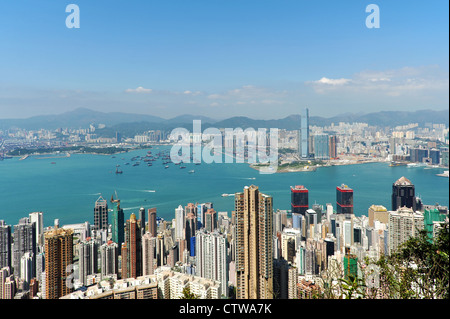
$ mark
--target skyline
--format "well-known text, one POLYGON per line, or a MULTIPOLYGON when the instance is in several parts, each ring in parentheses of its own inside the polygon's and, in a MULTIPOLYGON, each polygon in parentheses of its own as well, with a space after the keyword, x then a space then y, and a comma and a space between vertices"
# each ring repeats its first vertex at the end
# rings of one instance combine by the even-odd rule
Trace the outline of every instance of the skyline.
POLYGON ((123 112, 153 115, 168 118, 184 114, 198 114, 219 119, 235 116, 245 116, 262 119, 281 118, 298 113, 306 106, 317 116, 331 116, 348 112, 411 111, 426 109, 442 110, 448 108, 448 2, 431 3, 398 1, 375 1, 380 9, 380 29, 368 29, 365 25, 367 3, 352 1, 338 3, 325 1, 310 3, 303 1, 266 2, 262 5, 254 1, 213 3, 200 0, 188 3, 178 1, 150 3, 139 1, 111 5, 105 1, 88 2, 83 0, 75 1, 80 9, 80 29, 67 29, 65 5, 45 0, 38 3, 30 1, 1 3, 0 27, 5 31, 0 36, 0 49, 4 57, 0 62, 0 118, 26 118, 38 115, 59 114, 82 107, 102 112, 123 112))

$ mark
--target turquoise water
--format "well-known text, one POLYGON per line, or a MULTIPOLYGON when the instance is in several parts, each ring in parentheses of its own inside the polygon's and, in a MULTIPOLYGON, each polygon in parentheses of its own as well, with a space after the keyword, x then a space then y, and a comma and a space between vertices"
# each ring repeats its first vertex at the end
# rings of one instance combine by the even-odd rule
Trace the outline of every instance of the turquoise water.
MULTIPOLYGON (((83 154, 75 154, 67 158, 46 158, 32 156, 22 162, 17 158, 0 161, 0 219, 11 225, 17 224, 19 219, 35 211, 44 211, 44 226, 52 225, 55 218, 59 219, 61 225, 89 221, 92 225, 95 200, 101 195, 108 201, 116 190, 127 219, 132 212, 137 213, 140 207, 157 207, 157 215, 167 220, 174 218, 174 209, 180 205, 184 206, 190 202, 212 202, 216 211, 227 211, 230 216, 234 206, 234 196, 222 197, 223 192, 229 194, 241 191, 245 185, 256 184, 262 192, 274 197, 274 209, 290 209, 290 185, 305 185, 309 190, 309 204, 319 203, 325 207, 326 203, 332 203, 336 208, 336 186, 345 183, 354 190, 354 207, 355 215, 367 214, 368 208, 373 204, 383 205, 390 210, 392 183, 402 176, 409 178, 416 186, 416 194, 420 196, 425 204, 434 204, 449 205, 449 179, 434 175, 445 170, 439 169, 409 168, 405 166, 390 167, 385 163, 380 163, 326 167, 320 168, 313 172, 284 173, 264 175, 244 164, 205 164, 197 165, 186 163, 186 169, 181 169, 173 164, 169 164, 170 168, 165 169, 160 158, 150 167, 144 162, 133 168, 131 158, 136 155, 145 156, 147 150, 140 150, 111 156, 83 154), (124 174, 115 174, 116 164, 120 164, 124 174), (193 169, 195 173, 188 173, 193 169)), ((159 146, 151 149, 153 154, 170 147, 159 146)))

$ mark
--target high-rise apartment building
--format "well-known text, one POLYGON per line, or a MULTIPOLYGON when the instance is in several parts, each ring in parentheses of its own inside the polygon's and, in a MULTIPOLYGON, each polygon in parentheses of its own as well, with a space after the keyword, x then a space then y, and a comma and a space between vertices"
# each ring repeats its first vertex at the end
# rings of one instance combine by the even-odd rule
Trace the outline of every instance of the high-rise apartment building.
POLYGON ((213 208, 209 208, 205 214, 205 222, 204 227, 207 231, 212 232, 216 229, 216 212, 213 208))
POLYGON ((326 160, 330 158, 329 149, 329 135, 327 134, 317 134, 315 135, 314 136, 314 157, 315 159, 326 160))
POLYGON ((329 138, 329 157, 332 159, 337 158, 337 136, 335 135, 330 135, 329 138))
POLYGON ((414 211, 416 210, 416 206, 415 187, 410 180, 403 176, 393 183, 392 192, 392 211, 396 211, 400 207, 409 207, 414 211))
POLYGON ((388 243, 389 250, 389 254, 396 251, 399 246, 410 238, 418 235, 419 231, 424 229, 424 215, 420 212, 416 212, 412 209, 407 207, 402 207, 394 211, 389 211, 389 229, 388 233, 389 239, 388 243))
POLYGON ((73 264, 73 229, 68 229, 60 228, 55 225, 53 229, 44 233, 45 247, 45 287, 46 299, 57 299, 72 292, 73 288, 72 289, 70 277, 72 271, 71 267, 73 264))
POLYGON ((151 232, 146 232, 142 238, 142 273, 144 276, 149 275, 153 275, 154 271, 157 267, 157 253, 156 255, 157 238, 150 233, 151 232))
POLYGON ((29 218, 31 223, 35 223, 36 235, 36 246, 39 247, 44 245, 43 216, 43 212, 33 212, 29 214, 29 218))
POLYGON ((139 219, 141 234, 141 238, 145 233, 145 224, 146 226, 145 219, 145 210, 142 206, 139 210, 138 221, 139 219))
POLYGON ((78 263, 79 269, 79 278, 80 282, 84 285, 88 285, 87 276, 97 273, 98 265, 98 246, 96 241, 92 238, 87 238, 86 240, 79 243, 78 247, 79 265, 78 263))
POLYGON ((5 224, 4 220, 0 220, 0 269, 4 268, 5 267, 9 267, 10 270, 12 266, 12 255, 11 253, 12 245, 11 226, 5 224))
POLYGON ((272 236, 273 232, 273 202, 272 197, 259 192, 258 186, 252 185, 250 187, 246 186, 243 192, 235 194, 236 228, 236 276, 237 288, 236 297, 239 299, 273 299, 273 240, 272 236))
POLYGON ((336 187, 336 192, 337 214, 344 214, 347 219, 351 218, 354 212, 353 211, 353 189, 349 188, 347 185, 341 184, 343 185, 336 187))
POLYGON ((122 278, 136 278, 142 274, 142 253, 141 240, 140 221, 136 219, 136 215, 132 213, 129 220, 126 221, 125 243, 122 246, 122 278), (126 248, 124 251, 124 247, 126 248))
POLYGON ((218 281, 221 283, 221 294, 226 297, 228 296, 229 259, 227 252, 227 239, 225 235, 219 233, 218 231, 210 232, 205 229, 202 229, 197 232, 196 241, 196 254, 197 262, 196 275, 201 277, 218 281))
MULTIPOLYGON (((20 263, 22 256, 26 253, 31 253, 34 257, 36 254, 36 224, 31 222, 28 217, 24 217, 19 220, 19 224, 14 225, 13 258, 13 272, 16 278, 20 276, 20 263)), ((33 265, 33 273, 35 267, 33 265)))
POLYGON ((102 278, 104 277, 116 275, 118 274, 118 258, 119 252, 117 243, 112 241, 108 241, 108 242, 104 244, 100 247, 101 263, 101 274, 102 278))
POLYGON ((156 237, 157 235, 157 209, 155 208, 151 208, 149 209, 148 210, 148 232, 150 233, 151 237, 156 237))
POLYGON ((94 212, 94 225, 96 230, 108 230, 109 225, 108 224, 108 208, 107 201, 100 196, 95 203, 94 212))

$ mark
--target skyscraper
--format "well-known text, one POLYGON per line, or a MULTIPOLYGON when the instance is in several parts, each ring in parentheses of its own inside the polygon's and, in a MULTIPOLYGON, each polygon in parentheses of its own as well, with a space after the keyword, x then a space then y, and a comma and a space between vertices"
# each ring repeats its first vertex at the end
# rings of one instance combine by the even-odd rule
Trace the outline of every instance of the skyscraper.
POLYGON ((210 210, 209 208, 205 214, 205 224, 204 226, 207 231, 212 232, 216 229, 216 212, 212 207, 210 210))
POLYGON ((291 205, 292 213, 295 214, 300 214, 304 216, 307 209, 309 208, 308 203, 308 196, 309 192, 307 188, 302 185, 297 185, 294 187, 291 186, 291 205))
POLYGON ((394 211, 389 211, 389 232, 388 230, 389 254, 395 251, 399 246, 411 237, 417 236, 420 230, 424 229, 424 215, 419 212, 415 212, 410 208, 406 207, 402 207, 394 211))
POLYGON ((117 243, 112 241, 108 241, 108 242, 104 244, 100 247, 101 261, 101 276, 102 278, 107 276, 116 275, 118 274, 118 256, 119 252, 117 243))
POLYGON ((202 229, 197 232, 196 241, 196 252, 197 262, 196 275, 201 277, 218 281, 221 283, 221 294, 227 297, 228 295, 228 281, 229 263, 227 251, 227 240, 225 235, 219 233, 218 231, 210 232, 204 229, 202 229))
MULTIPOLYGON (((36 254, 36 224, 31 222, 28 217, 24 217, 19 220, 19 224, 14 226, 13 266, 14 273, 15 277, 19 277, 20 273, 20 263, 22 256, 26 253, 32 253, 34 258, 36 254)), ((33 267, 34 272, 35 267, 33 267)))
POLYGON ((142 275, 142 255, 141 240, 140 221, 136 219, 136 215, 132 213, 129 220, 126 221, 125 241, 122 247, 126 246, 125 254, 122 248, 122 278, 136 278, 142 275))
POLYGON ((11 257, 12 257, 11 251, 12 247, 11 226, 6 224, 3 220, 0 220, 0 269, 4 268, 5 267, 9 267, 10 270, 12 265, 12 261, 11 257))
POLYGON ((301 118, 301 124, 299 141, 300 145, 299 147, 301 159, 305 159, 309 158, 309 152, 310 154, 309 147, 309 112, 308 108, 305 108, 302 113, 301 118))
POLYGON ((71 270, 69 266, 73 265, 73 230, 60 228, 56 226, 52 230, 44 233, 45 247, 45 285, 46 299, 57 299, 72 292, 73 289, 69 283, 70 281, 71 270))
POLYGON ((100 196, 95 203, 94 212, 94 225, 96 230, 107 230, 108 228, 108 208, 107 201, 100 196))
POLYGON ((157 235, 157 209, 155 208, 151 208, 149 209, 148 210, 148 232, 150 233, 151 237, 156 237, 157 235))
POLYGON ((342 185, 336 188, 336 192, 337 214, 344 214, 347 219, 351 218, 353 214, 353 190, 343 183, 342 185))
POLYGON ((88 284, 87 280, 87 276, 97 273, 98 265, 98 246, 96 241, 92 238, 88 238, 84 241, 80 242, 78 247, 79 265, 79 278, 80 282, 84 285, 88 284))
POLYGON ((337 139, 336 135, 330 135, 329 138, 329 157, 332 159, 337 157, 337 139))
POLYGON ((329 135, 327 134, 316 134, 318 135, 314 135, 314 158, 317 159, 326 160, 330 158, 329 149, 329 135))
POLYGON ((154 271, 157 267, 157 259, 156 250, 157 240, 156 236, 152 236, 152 233, 146 232, 142 238, 142 259, 143 269, 142 273, 144 276, 149 275, 153 275, 154 271))
POLYGON ((31 222, 31 223, 35 223, 36 235, 36 243, 37 247, 45 245, 44 244, 44 240, 43 221, 43 213, 41 212, 33 212, 29 214, 29 218, 31 222))
POLYGON ((111 203, 115 204, 113 211, 112 226, 112 240, 117 243, 120 248, 121 246, 124 241, 124 216, 123 209, 120 208, 120 199, 116 199, 115 201, 112 195, 111 199, 111 203))
POLYGON ((416 209, 416 205, 415 188, 410 180, 403 176, 394 183, 392 189, 392 211, 396 211, 400 207, 405 207, 412 208, 414 212, 416 209))
POLYGON ((235 194, 236 228, 236 276, 237 288, 236 297, 239 299, 273 299, 273 293, 273 214, 272 197, 261 193, 256 185, 251 185, 250 187, 246 186, 243 192, 235 194))
POLYGON ((145 210, 142 206, 139 211, 138 219, 140 223, 141 237, 145 234, 145 210))

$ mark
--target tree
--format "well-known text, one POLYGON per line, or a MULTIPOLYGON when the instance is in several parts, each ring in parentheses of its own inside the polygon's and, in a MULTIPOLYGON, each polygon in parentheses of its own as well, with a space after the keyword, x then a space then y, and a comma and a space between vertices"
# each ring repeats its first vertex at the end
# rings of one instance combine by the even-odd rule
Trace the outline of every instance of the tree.
POLYGON ((389 256, 384 256, 374 263, 379 267, 380 285, 378 292, 385 298, 396 299, 449 299, 449 226, 447 222, 438 232, 435 238, 430 241, 426 230, 421 230, 417 236, 409 239, 399 247, 400 248, 389 256))
POLYGON ((183 295, 179 298, 182 299, 199 299, 199 297, 193 293, 190 292, 190 289, 187 285, 183 290, 183 295))

